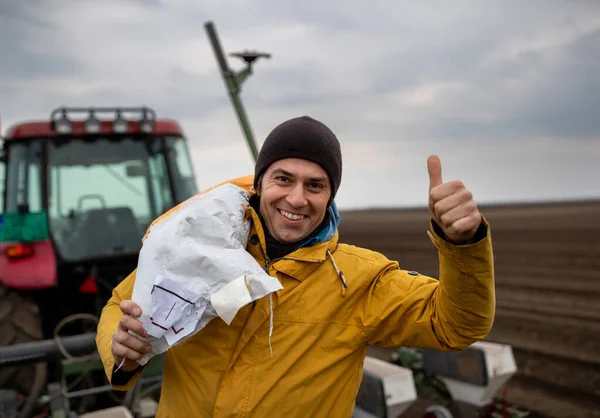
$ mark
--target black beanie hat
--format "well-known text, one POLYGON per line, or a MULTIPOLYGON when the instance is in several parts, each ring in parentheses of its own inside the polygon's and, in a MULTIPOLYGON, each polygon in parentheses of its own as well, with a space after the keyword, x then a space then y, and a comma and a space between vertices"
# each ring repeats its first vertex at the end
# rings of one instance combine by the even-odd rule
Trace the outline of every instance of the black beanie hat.
POLYGON ((273 129, 265 140, 259 153, 255 167, 254 188, 258 189, 258 183, 264 173, 270 165, 279 160, 289 158, 297 158, 311 161, 322 167, 329 177, 332 193, 331 200, 333 200, 341 182, 342 170, 342 160, 340 144, 336 136, 325 124, 307 116, 302 116, 285 121, 273 129))

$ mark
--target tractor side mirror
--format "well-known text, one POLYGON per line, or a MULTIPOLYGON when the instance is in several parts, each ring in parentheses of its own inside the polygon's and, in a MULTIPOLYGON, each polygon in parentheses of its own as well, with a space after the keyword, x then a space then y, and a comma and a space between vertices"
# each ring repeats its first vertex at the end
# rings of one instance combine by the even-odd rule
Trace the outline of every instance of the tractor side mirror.
POLYGON ((127 177, 143 177, 147 175, 147 170, 145 166, 144 165, 138 164, 133 163, 126 166, 126 173, 127 177))

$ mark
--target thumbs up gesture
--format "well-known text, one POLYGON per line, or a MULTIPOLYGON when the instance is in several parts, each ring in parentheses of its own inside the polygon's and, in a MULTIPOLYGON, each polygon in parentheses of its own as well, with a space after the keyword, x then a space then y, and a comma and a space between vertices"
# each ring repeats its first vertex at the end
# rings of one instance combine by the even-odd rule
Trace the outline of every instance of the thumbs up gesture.
POLYGON ((482 220, 481 215, 474 200, 471 192, 467 190, 461 181, 452 181, 447 183, 443 183, 442 178, 442 171, 440 159, 436 156, 430 156, 427 161, 430 182, 429 189, 429 210, 434 221, 443 231, 446 236, 447 240, 457 245, 470 243, 482 220))

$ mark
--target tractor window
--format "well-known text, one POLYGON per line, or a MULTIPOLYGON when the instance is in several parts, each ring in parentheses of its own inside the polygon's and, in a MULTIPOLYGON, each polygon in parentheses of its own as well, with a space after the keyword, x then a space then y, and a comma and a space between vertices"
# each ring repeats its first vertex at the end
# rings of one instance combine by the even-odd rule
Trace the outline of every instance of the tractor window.
POLYGON ((183 201, 196 194, 197 190, 195 178, 191 160, 188 150, 187 144, 184 138, 180 137, 166 137, 167 157, 172 168, 175 191, 175 195, 178 203, 183 201))
POLYGON ((137 252, 141 247, 141 239, 151 221, 173 206, 160 138, 145 139, 124 138, 115 139, 101 138, 92 141, 73 138, 66 141, 51 141, 48 152, 50 229, 62 257, 71 261, 94 257, 137 252))
POLYGON ((38 140, 33 142, 27 142, 11 144, 8 148, 8 164, 6 168, 6 212, 15 212, 21 209, 27 210, 31 212, 37 212, 42 210, 41 199, 40 165, 40 144, 38 140))

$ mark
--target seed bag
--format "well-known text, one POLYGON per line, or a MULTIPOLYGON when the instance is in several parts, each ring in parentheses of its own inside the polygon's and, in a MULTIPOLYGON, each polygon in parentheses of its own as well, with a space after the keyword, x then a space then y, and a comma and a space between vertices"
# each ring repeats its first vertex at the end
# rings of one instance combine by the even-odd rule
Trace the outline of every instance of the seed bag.
POLYGON ((218 316, 229 325, 240 308, 283 287, 276 278, 269 276, 246 250, 247 241, 251 225, 245 214, 250 193, 232 184, 225 184, 202 194, 192 197, 182 204, 179 209, 153 225, 143 244, 138 261, 137 273, 133 291, 132 300, 140 306, 143 314, 138 318, 151 336, 146 340, 152 345, 152 351, 137 362, 143 366, 154 356, 160 354, 198 332, 218 316))

